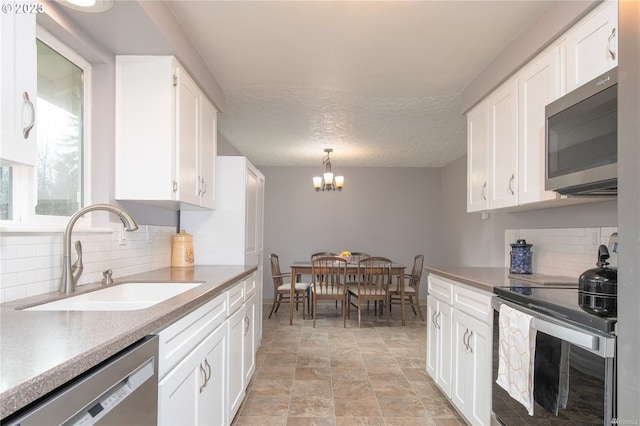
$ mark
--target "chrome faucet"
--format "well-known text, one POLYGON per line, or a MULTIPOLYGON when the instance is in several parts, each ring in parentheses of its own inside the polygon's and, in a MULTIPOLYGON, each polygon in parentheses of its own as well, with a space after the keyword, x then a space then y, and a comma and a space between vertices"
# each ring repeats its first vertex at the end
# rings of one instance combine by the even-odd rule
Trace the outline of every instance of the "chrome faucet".
POLYGON ((81 209, 71 216, 64 231, 63 242, 63 267, 61 281, 59 291, 65 294, 69 294, 75 292, 75 287, 83 271, 82 256, 82 249, 80 241, 76 241, 76 250, 78 255, 78 259, 72 266, 71 261, 71 236, 74 225, 80 217, 89 212, 101 210, 116 214, 122 222, 126 231, 134 231, 139 228, 132 216, 125 210, 116 206, 105 204, 94 204, 81 209))

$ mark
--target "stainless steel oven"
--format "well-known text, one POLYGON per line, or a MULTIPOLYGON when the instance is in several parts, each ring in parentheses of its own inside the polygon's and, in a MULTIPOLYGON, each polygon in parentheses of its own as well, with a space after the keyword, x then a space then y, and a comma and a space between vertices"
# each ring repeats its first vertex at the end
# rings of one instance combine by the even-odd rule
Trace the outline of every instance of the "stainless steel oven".
POLYGON ((503 425, 554 424, 609 425, 616 414, 616 402, 615 361, 616 339, 614 334, 615 318, 602 318, 586 313, 578 307, 578 288, 553 288, 545 287, 522 287, 496 288, 492 303, 494 312, 492 412, 494 420, 503 425), (532 417, 522 404, 511 398, 507 392, 496 383, 498 371, 499 319, 500 308, 503 304, 531 316, 531 326, 536 332, 535 359, 533 375, 534 387, 534 408, 532 417))

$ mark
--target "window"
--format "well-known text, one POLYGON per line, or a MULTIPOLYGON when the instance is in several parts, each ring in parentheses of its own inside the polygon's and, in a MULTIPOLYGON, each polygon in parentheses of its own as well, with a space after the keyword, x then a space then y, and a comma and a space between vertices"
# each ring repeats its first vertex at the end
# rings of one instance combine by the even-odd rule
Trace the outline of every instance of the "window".
POLYGON ((88 199, 86 180, 89 170, 88 164, 89 94, 91 68, 88 62, 45 31, 38 27, 36 44, 37 54, 37 91, 36 114, 37 154, 35 167, 3 165, 0 169, 0 219, 26 224, 45 225, 64 224, 71 215, 84 206, 88 199))
POLYGON ((83 206, 82 178, 83 162, 83 70, 78 66, 40 40, 37 40, 37 100, 38 118, 37 139, 38 155, 36 167, 37 194, 35 210, 36 215, 57 216, 70 216, 83 206))

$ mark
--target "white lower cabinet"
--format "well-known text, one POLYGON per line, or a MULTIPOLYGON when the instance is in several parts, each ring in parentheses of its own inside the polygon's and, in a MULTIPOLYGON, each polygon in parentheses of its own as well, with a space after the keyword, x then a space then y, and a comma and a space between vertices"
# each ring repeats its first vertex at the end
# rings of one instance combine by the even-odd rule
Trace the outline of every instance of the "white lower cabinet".
POLYGON ((458 310, 453 310, 453 369, 456 373, 453 384, 453 391, 451 397, 454 404, 473 425, 490 425, 491 409, 491 358, 492 350, 491 345, 492 339, 491 328, 487 325, 458 310))
POLYGON ((451 343, 452 307, 433 297, 428 297, 427 304, 427 313, 429 320, 428 326, 427 355, 427 371, 447 397, 451 397, 452 384, 451 381, 452 363, 451 354, 452 350, 451 343))
POLYGON ((427 329, 427 371, 440 389, 471 425, 489 425, 491 421, 492 328, 493 311, 490 304, 491 294, 480 290, 476 290, 463 284, 434 275, 430 273, 428 279, 429 294, 427 302, 427 311, 429 318, 427 329))
POLYGON ((230 316, 228 323, 229 345, 228 370, 228 402, 229 418, 233 419, 240 406, 245 394, 243 363, 243 355, 245 319, 245 309, 243 305, 240 309, 230 316))
POLYGON ((227 335, 225 326, 220 326, 212 333, 159 382, 159 413, 158 420, 160 425, 222 425, 227 424, 225 420, 225 364, 227 340, 227 335))
POLYGON ((257 298, 254 273, 248 279, 240 281, 212 300, 159 332, 160 341, 158 370, 159 374, 158 425, 230 425, 244 398, 247 386, 255 370, 256 335, 257 331, 255 321, 257 298), (254 289, 246 296, 245 288, 254 289))

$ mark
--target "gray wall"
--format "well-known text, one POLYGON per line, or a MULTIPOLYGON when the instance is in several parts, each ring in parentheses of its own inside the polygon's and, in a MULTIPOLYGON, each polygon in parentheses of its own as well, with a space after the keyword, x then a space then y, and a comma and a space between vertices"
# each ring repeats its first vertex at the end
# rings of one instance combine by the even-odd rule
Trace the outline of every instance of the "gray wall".
MULTIPOLYGON (((264 256, 266 261, 270 253, 278 253, 283 272, 293 260, 307 259, 312 253, 322 251, 339 252, 345 250, 366 252, 370 254, 388 257, 411 268, 414 256, 421 253, 425 255, 425 265, 442 264, 440 244, 443 239, 440 170, 423 168, 340 168, 339 172, 345 176, 345 189, 341 192, 314 192, 311 179, 322 171, 320 167, 307 168, 299 167, 259 167, 266 179, 265 200, 264 256)), ((274 296, 269 263, 265 261, 264 281, 265 301, 274 296)), ((424 278, 420 293, 426 294, 424 278)))
POLYGON ((524 229, 617 226, 617 200, 603 201, 564 207, 559 207, 509 213, 501 211, 491 211, 487 220, 481 220, 481 213, 466 213, 466 157, 453 162, 442 169, 442 195, 444 239, 442 245, 446 265, 475 266, 504 266, 504 230, 509 229, 524 229))
POLYGON ((579 1, 557 1, 552 4, 527 28, 504 49, 463 91, 461 99, 461 111, 466 112, 476 103, 483 98, 504 81, 519 68, 531 59, 598 4, 599 0, 583 0, 579 1))
POLYGON ((640 47, 640 1, 620 1, 619 6, 619 24, 620 42, 618 119, 619 127, 619 190, 618 205, 620 244, 618 292, 619 331, 618 338, 618 418, 638 421, 640 417, 640 333, 638 326, 640 322, 640 243, 640 135, 640 47))

